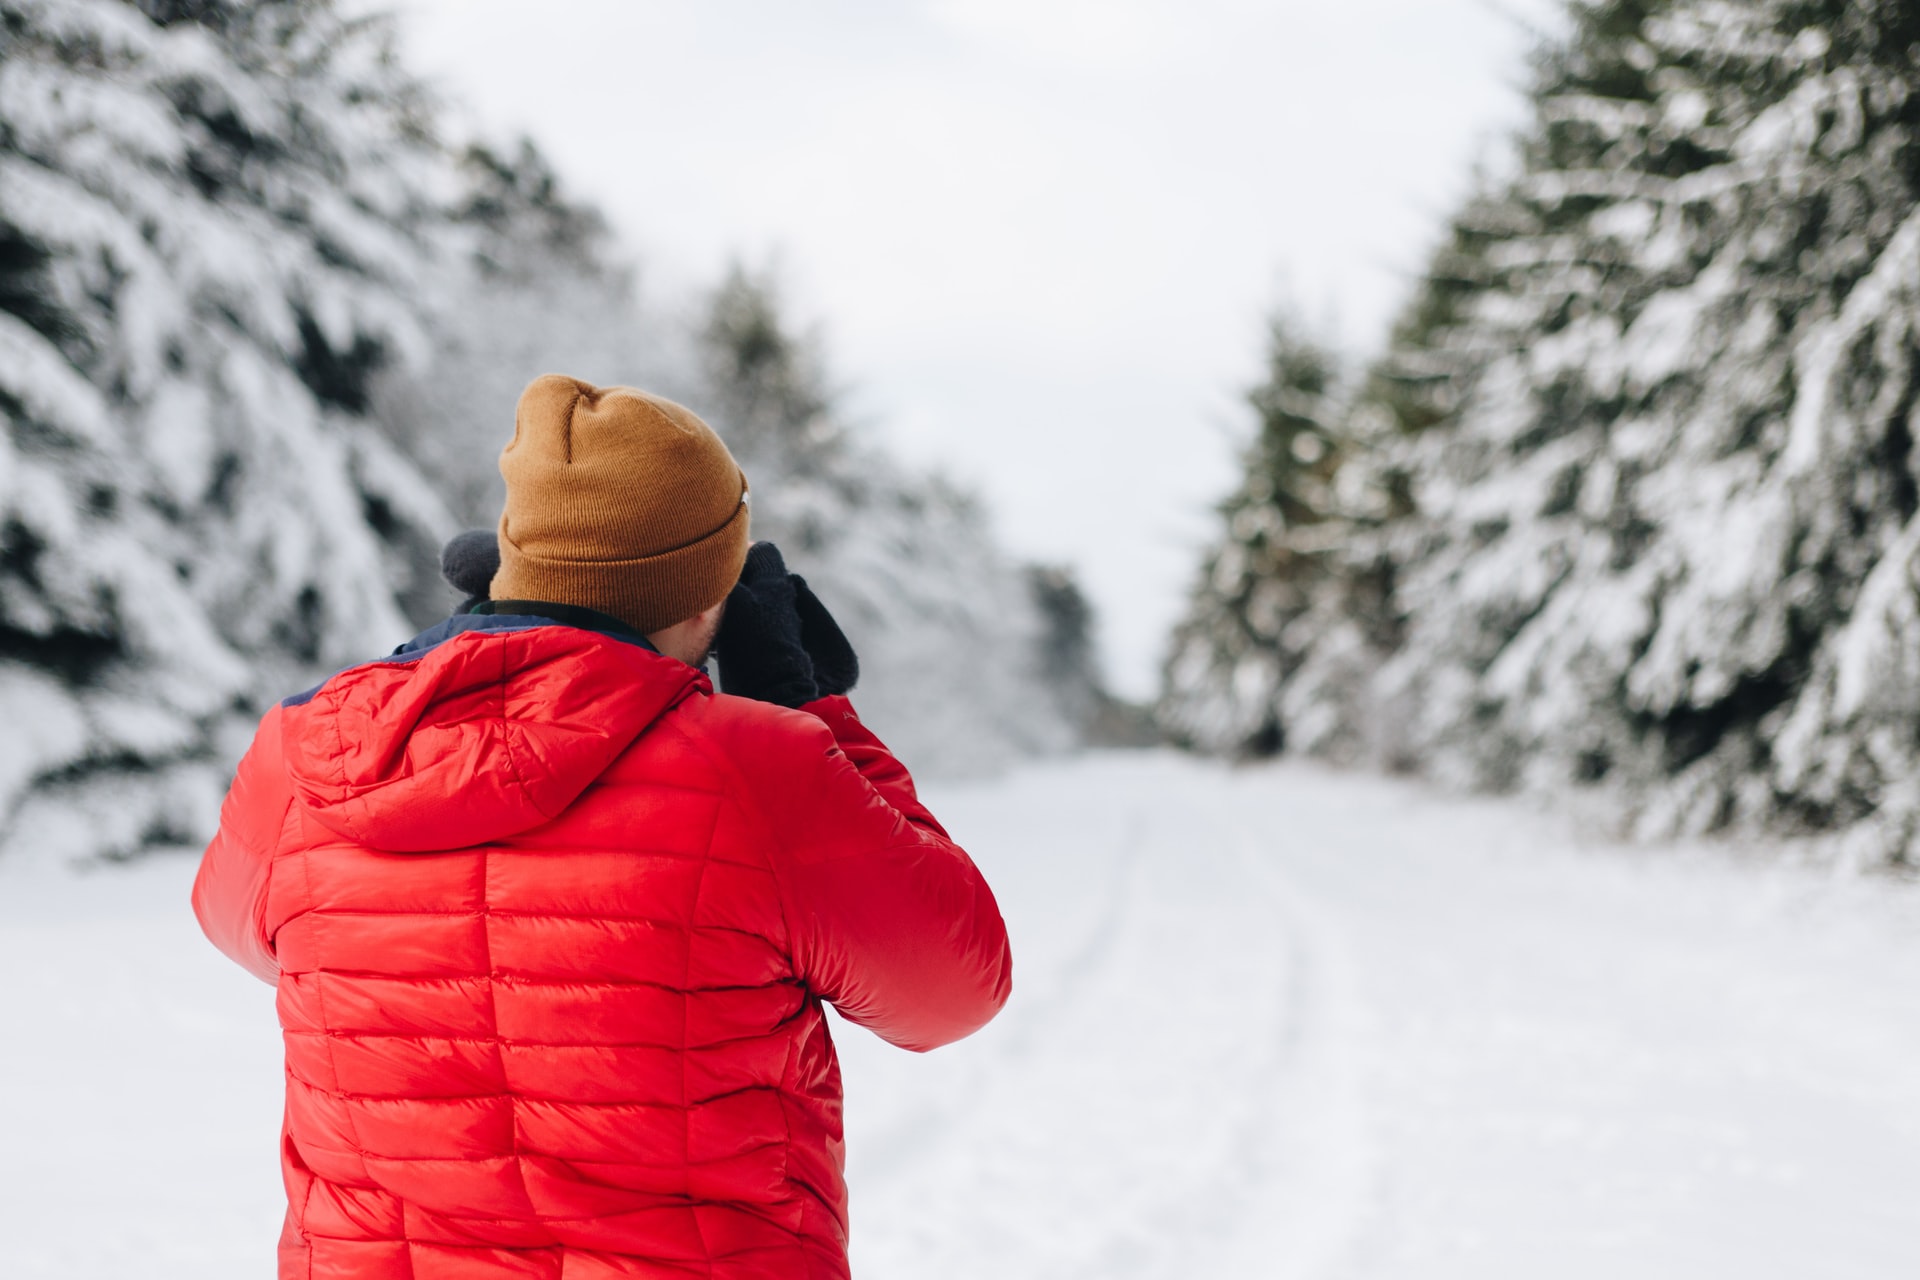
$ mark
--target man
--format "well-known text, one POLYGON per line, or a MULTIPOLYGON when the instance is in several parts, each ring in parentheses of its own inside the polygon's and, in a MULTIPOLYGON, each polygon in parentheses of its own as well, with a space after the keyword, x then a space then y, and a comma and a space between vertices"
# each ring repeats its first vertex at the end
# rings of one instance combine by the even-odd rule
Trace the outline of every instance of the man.
POLYGON ((290 1204, 279 1252, 282 1280, 676 1277, 782 1280, 847 1275, 840 1080, 821 1002, 906 1049, 925 1050, 965 1036, 996 1014, 1009 993, 1010 954, 997 906, 979 873, 917 799, 909 774, 860 723, 843 695, 858 669, 839 628, 768 543, 749 549, 747 483, 719 438, 688 409, 637 391, 548 375, 526 389, 501 466, 508 487, 488 601, 268 712, 234 782, 194 888, 195 913, 220 949, 277 987, 288 1077, 282 1160, 290 1204), (715 636, 727 693, 715 695, 703 668, 715 636))

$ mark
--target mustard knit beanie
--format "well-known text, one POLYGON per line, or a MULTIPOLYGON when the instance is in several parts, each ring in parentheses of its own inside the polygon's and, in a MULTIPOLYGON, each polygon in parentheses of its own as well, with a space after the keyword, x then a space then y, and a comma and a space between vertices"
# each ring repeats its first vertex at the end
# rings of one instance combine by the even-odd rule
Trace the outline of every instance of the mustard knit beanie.
POLYGON ((719 437, 691 410, 626 386, 602 388, 565 376, 544 375, 526 387, 517 407, 515 434, 499 458, 507 495, 498 533, 501 566, 491 582, 491 598, 538 600, 588 607, 614 616, 644 634, 660 631, 723 600, 739 577, 750 541, 746 478, 719 437))

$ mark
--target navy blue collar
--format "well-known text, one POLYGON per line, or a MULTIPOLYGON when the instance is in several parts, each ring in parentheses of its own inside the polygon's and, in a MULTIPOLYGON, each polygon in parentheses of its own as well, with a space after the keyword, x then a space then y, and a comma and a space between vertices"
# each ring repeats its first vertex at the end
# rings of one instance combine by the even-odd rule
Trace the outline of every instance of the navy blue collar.
MULTIPOLYGON (((486 601, 471 612, 455 614, 406 641, 385 657, 373 659, 371 663, 390 663, 411 661, 457 636, 469 632, 513 632, 558 625, 593 631, 653 653, 659 652, 643 635, 611 616, 577 606, 531 601, 486 601)), ((291 707, 307 704, 325 683, 285 699, 281 705, 291 707)), ((351 670, 370 663, 358 663, 343 670, 351 670)))
POLYGON ((536 617, 585 630, 596 631, 658 651, 644 635, 613 615, 586 607, 555 602, 527 600, 487 600, 477 604, 468 612, 468 616, 509 617, 536 617))

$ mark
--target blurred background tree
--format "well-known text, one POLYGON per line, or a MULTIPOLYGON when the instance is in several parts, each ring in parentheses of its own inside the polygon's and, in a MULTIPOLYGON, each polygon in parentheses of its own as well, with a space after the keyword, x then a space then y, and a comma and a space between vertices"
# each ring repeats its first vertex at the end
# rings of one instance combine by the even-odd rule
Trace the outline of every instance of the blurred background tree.
POLYGON ((1043 677, 1045 623, 1025 569, 1003 551, 970 496, 892 463, 838 415, 816 344, 789 329, 767 279, 735 271, 689 317, 646 300, 635 265, 596 210, 572 198, 534 145, 453 144, 441 134, 435 102, 395 57, 390 23, 328 0, 0 0, 0 622, 0 703, 19 727, 0 756, 0 844, 54 857, 125 854, 205 836, 231 765, 263 706, 336 668, 385 650, 452 603, 436 572, 438 544, 462 524, 492 525, 501 499, 495 463, 521 386, 545 370, 652 387, 696 405, 731 440, 755 482, 757 531, 782 540, 846 617, 867 662, 862 702, 916 763, 976 771, 1077 740, 1076 691, 1057 695, 1043 677))
POLYGON ((384 27, 317 4, 59 4, 6 0, 0 9, 0 408, 0 696, 13 730, 0 757, 0 808, 11 845, 56 853, 120 852, 205 832, 248 722, 272 696, 404 629, 402 602, 422 589, 416 566, 452 523, 427 478, 366 423, 374 376, 424 344, 424 319, 414 299, 439 217, 429 182, 437 157, 420 93, 393 62, 384 27))
MULTIPOLYGON (((1568 35, 1537 55, 1530 124, 1516 141, 1510 177, 1488 181, 1460 212, 1349 416, 1350 456, 1340 478, 1374 510, 1316 591, 1325 616, 1307 650, 1249 698, 1306 750, 1413 767, 1466 786, 1605 787, 1643 834, 1704 831, 1732 824, 1790 830, 1848 828, 1874 856, 1904 857, 1920 810, 1920 666, 1912 641, 1920 611, 1913 433, 1920 218, 1916 218, 1919 10, 1886 0, 1764 1, 1741 5, 1672 0, 1571 5, 1568 35)), ((1174 723, 1200 716, 1209 688, 1173 667, 1165 704, 1174 723)))
POLYGON ((1255 437, 1245 452, 1243 481, 1219 507, 1225 535, 1205 556, 1187 614, 1174 633, 1165 676, 1172 694, 1162 702, 1161 717, 1183 741, 1209 749, 1256 755, 1276 754, 1286 743, 1277 700, 1285 675, 1295 667, 1312 638, 1299 625, 1311 613, 1315 592, 1329 572, 1329 557, 1348 537, 1334 482, 1348 448, 1342 436, 1344 406, 1335 357, 1325 346, 1306 336, 1298 319, 1282 314, 1269 322, 1266 379, 1245 396, 1256 417, 1255 437))

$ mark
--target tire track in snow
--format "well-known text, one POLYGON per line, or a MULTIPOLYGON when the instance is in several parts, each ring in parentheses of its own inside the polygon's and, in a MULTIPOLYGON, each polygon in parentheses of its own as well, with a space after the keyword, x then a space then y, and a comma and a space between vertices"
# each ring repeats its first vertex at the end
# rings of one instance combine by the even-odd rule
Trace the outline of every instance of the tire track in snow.
POLYGON ((1212 843, 1241 877, 1248 897, 1271 909, 1272 932, 1279 942, 1283 975, 1263 1015, 1269 1020, 1254 1055, 1222 1090, 1208 1090, 1217 1106, 1231 1109, 1232 1137, 1206 1175, 1107 1247, 1085 1276, 1267 1278, 1321 1280, 1342 1274, 1359 1245, 1375 1199, 1375 1168, 1359 1076, 1366 1021, 1346 940, 1335 915, 1286 878, 1271 843, 1245 823, 1225 820, 1212 843))
MULTIPOLYGON (((871 1280, 1001 1277, 1173 1280, 1196 1276, 1332 1280, 1355 1250, 1373 1203, 1374 1179, 1359 1079, 1365 1029, 1342 920, 1288 877, 1284 855, 1231 775, 1210 771, 1149 796, 1132 795, 1102 824, 1112 840, 1049 846, 1049 863, 995 878, 1006 903, 1028 928, 1052 928, 1061 942, 1029 964, 1006 1015, 974 1040, 907 1065, 850 1040, 850 1108, 872 1104, 871 1079, 896 1089, 885 1119, 849 1136, 856 1155, 856 1269, 871 1280), (924 1211, 933 1197, 968 1206, 948 1216, 924 1211), (866 1221, 890 1225, 869 1237, 866 1221)), ((1067 796, 1076 810, 1114 799, 1112 790, 1067 796)))
POLYGON ((1235 1168, 1246 1177, 1251 1227, 1233 1241, 1228 1257, 1213 1274, 1320 1278, 1346 1273, 1377 1201, 1377 1161, 1366 1115, 1363 1076, 1371 1017, 1362 1000, 1349 941, 1335 913, 1286 877, 1270 837, 1258 836, 1250 825, 1238 824, 1233 844, 1249 877, 1275 909, 1287 942, 1289 970, 1278 1043, 1269 1077, 1273 1087, 1236 1153, 1235 1168))
POLYGON ((1083 941, 1058 964, 1039 994, 1010 1009, 1016 1016, 1004 1038, 1008 1055, 1028 1057, 1041 1050, 1044 1028, 1057 1023, 1076 1003, 1076 997, 1097 983, 1123 948, 1129 922, 1144 892, 1154 819, 1149 811, 1138 810, 1120 846, 1114 872, 1105 879, 1099 907, 1083 941))
POLYGON ((1122 944, 1129 914, 1142 889, 1152 817, 1142 809, 1128 826, 1116 860, 1117 870, 1103 881, 1100 903, 1082 941, 1048 972, 1040 974, 1040 993, 1030 996, 1016 963, 1016 991, 995 1030, 1000 1047, 993 1060, 970 1062, 970 1069, 922 1106, 862 1135, 862 1176, 890 1178, 912 1163, 929 1161, 931 1148, 953 1143, 968 1117, 982 1111, 984 1098, 998 1076, 1018 1069, 1017 1062, 1045 1051, 1046 1034, 1076 1002, 1076 995, 1096 982, 1122 944))

